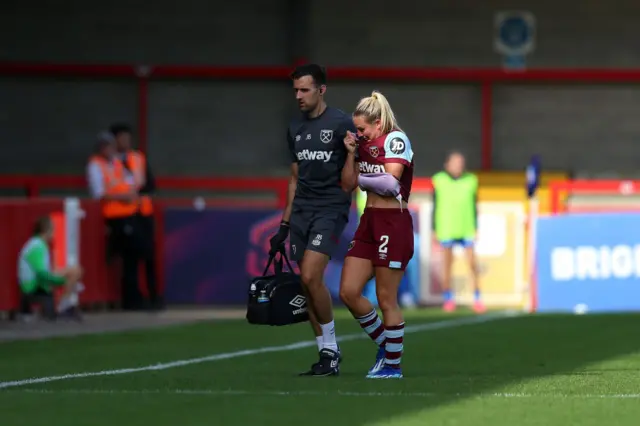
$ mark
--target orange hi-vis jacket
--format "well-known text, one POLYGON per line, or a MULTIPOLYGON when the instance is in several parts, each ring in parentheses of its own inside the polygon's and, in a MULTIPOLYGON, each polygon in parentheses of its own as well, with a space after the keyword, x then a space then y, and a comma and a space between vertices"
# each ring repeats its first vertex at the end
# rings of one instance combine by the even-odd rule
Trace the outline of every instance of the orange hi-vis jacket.
MULTIPOLYGON (((141 185, 140 179, 143 179, 146 175, 146 159, 143 153, 131 149, 127 154, 125 158, 127 165, 134 175, 137 185, 141 185)), ((144 216, 151 216, 153 213, 153 205, 150 196, 141 194, 139 204, 140 214, 144 216)))
MULTIPOLYGON (((132 189, 132 184, 127 183, 125 170, 123 164, 119 161, 113 161, 111 164, 101 156, 95 156, 90 159, 90 162, 98 164, 102 172, 105 192, 105 195, 117 195, 130 193, 132 189)), ((110 219, 121 218, 135 215, 138 210, 138 201, 113 200, 102 200, 102 211, 104 219, 110 219)))

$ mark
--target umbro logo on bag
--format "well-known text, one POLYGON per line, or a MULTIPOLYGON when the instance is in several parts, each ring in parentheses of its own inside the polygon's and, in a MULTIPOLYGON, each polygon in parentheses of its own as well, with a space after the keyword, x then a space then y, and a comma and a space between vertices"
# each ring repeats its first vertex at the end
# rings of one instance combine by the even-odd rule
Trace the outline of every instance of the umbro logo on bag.
POLYGON ((306 299, 305 297, 300 295, 296 295, 289 303, 291 305, 297 308, 300 308, 306 304, 306 299))
POLYGON ((291 314, 296 315, 304 314, 307 310, 306 303, 306 299, 305 297, 300 295, 296 295, 289 303, 289 304, 297 309, 293 310, 291 314))

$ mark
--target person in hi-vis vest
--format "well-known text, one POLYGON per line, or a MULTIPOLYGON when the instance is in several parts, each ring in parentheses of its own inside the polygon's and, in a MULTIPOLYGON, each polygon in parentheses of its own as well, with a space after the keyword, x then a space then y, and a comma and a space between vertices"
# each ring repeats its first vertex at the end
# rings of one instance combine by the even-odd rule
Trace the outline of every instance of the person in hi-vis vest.
POLYGON ((145 155, 141 152, 132 148, 132 128, 127 124, 115 124, 110 127, 110 131, 115 136, 117 156, 123 163, 124 167, 132 173, 138 190, 139 198, 139 209, 137 213, 138 229, 139 257, 144 262, 147 286, 149 298, 147 302, 148 307, 152 309, 162 309, 164 304, 157 288, 155 245, 155 227, 154 210, 151 196, 155 191, 155 179, 150 169, 145 155))
POLYGON ((115 138, 111 132, 101 132, 98 137, 95 153, 90 159, 87 168, 87 179, 92 197, 101 202, 102 213, 107 229, 107 251, 109 256, 118 255, 122 257, 122 267, 121 296, 122 308, 126 310, 136 310, 142 308, 142 299, 138 285, 138 276, 139 250, 136 240, 138 232, 137 214, 139 207, 139 199, 138 192, 134 177, 115 156, 115 138))
POLYGON ((456 245, 463 248, 469 265, 474 289, 474 301, 473 308, 478 313, 484 312, 485 308, 480 295, 479 271, 474 248, 477 234, 478 222, 477 202, 478 190, 478 181, 475 175, 465 170, 465 158, 460 152, 454 151, 446 159, 444 170, 434 175, 432 179, 433 187, 433 205, 432 226, 434 237, 443 249, 444 261, 443 269, 442 286, 444 302, 443 309, 449 312, 454 311, 456 307, 453 291, 451 287, 451 280, 453 261, 453 250, 456 245))

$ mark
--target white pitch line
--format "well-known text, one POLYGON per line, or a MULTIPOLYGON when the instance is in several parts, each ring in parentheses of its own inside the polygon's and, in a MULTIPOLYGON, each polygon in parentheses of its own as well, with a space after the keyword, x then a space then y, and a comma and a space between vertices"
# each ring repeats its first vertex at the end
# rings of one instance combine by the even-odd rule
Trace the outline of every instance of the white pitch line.
POLYGON ((237 390, 230 389, 224 390, 198 389, 144 389, 140 390, 108 389, 28 389, 24 389, 5 391, 5 393, 59 394, 102 395, 148 395, 152 394, 165 395, 225 396, 259 396, 270 397, 274 396, 285 397, 314 396, 375 397, 404 397, 427 398, 495 398, 515 399, 548 398, 579 399, 640 399, 640 394, 574 394, 552 393, 496 393, 489 392, 473 393, 401 392, 373 392, 331 391, 261 391, 237 390))
MULTIPOLYGON (((1 389, 80 378, 129 374, 147 371, 155 371, 197 364, 266 353, 289 351, 314 346, 318 343, 314 341, 301 341, 292 344, 277 346, 272 346, 211 355, 203 357, 187 359, 138 367, 106 370, 91 372, 73 373, 61 375, 0 382, 1 389)), ((455 319, 415 325, 405 327, 405 333, 412 333, 449 328, 466 325, 483 323, 500 319, 519 315, 518 311, 502 311, 504 312, 493 313, 477 316, 459 318, 455 319)), ((363 333, 356 333, 338 337, 339 342, 364 339, 369 337, 363 333)))

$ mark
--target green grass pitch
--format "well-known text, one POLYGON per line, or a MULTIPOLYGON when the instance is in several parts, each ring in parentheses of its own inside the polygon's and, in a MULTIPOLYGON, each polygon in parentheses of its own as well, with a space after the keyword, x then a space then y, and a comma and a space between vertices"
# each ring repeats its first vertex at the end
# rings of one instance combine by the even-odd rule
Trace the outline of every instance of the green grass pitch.
MULTIPOLYGON (((139 426, 293 425, 352 426, 410 425, 533 426, 640 425, 640 315, 523 315, 461 325, 469 313, 449 315, 427 310, 406 313, 407 325, 436 324, 405 335, 404 380, 395 381, 371 381, 363 378, 375 355, 375 347, 369 339, 352 337, 340 343, 344 356, 340 377, 316 378, 296 376, 316 359, 316 348, 307 324, 276 328, 250 326, 243 320, 220 321, 142 331, 28 341, 0 343, 0 426, 139 426), (58 380, 25 382, 33 379, 87 372, 100 373, 83 377, 68 377, 58 380), (279 347, 299 342, 309 342, 288 349, 279 347), (254 353, 264 347, 272 348, 272 352, 254 353)), ((339 335, 350 336, 361 332, 357 324, 341 311, 336 326, 339 335)))

